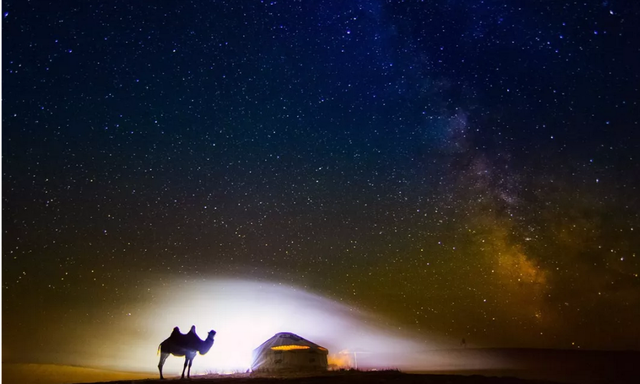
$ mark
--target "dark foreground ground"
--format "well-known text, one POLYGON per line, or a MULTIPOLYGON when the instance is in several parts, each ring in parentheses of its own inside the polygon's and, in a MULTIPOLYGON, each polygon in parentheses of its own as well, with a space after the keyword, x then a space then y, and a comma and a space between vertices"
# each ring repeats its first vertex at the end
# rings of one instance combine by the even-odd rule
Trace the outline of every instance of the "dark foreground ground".
POLYGON ((176 378, 168 379, 163 381, 156 379, 113 381, 107 384, 166 384, 170 382, 176 382, 199 384, 389 384, 393 383, 406 384, 531 384, 574 383, 594 384, 599 383, 640 383, 640 367, 637 368, 631 365, 640 365, 640 359, 636 361, 627 361, 625 365, 614 367, 610 370, 602 370, 602 364, 595 364, 582 370, 577 367, 569 365, 566 371, 553 366, 541 367, 541 371, 523 369, 507 370, 461 371, 451 372, 407 373, 395 370, 377 371, 336 371, 317 374, 278 375, 272 374, 254 374, 214 375, 194 376, 189 381, 176 378), (550 369, 544 373, 544 368, 550 369))
POLYGON ((198 384, 340 384, 389 383, 412 384, 416 383, 449 384, 499 383, 504 384, 560 383, 572 383, 593 384, 640 383, 640 351, 592 351, 525 349, 457 349, 433 351, 419 357, 421 372, 412 371, 411 366, 393 366, 394 370, 370 371, 371 367, 362 371, 335 371, 317 375, 288 375, 284 376, 245 374, 193 376, 191 381, 179 381, 180 370, 165 369, 165 376, 169 379, 164 381, 157 380, 158 374, 153 366, 146 373, 119 372, 101 369, 44 364, 25 364, 2 362, 2 383, 45 384, 90 383, 131 384, 189 383, 198 384))
POLYGON ((223 376, 211 375, 192 377, 190 381, 177 379, 167 380, 159 380, 151 379, 135 381, 123 381, 111 382, 107 384, 166 384, 170 382, 181 382, 197 384, 389 384, 393 383, 408 384, 494 384, 551 384, 551 381, 536 381, 520 379, 509 377, 493 377, 474 375, 414 374, 404 373, 397 371, 376 371, 372 372, 350 371, 343 372, 330 372, 323 374, 304 376, 275 376, 240 374, 223 376))

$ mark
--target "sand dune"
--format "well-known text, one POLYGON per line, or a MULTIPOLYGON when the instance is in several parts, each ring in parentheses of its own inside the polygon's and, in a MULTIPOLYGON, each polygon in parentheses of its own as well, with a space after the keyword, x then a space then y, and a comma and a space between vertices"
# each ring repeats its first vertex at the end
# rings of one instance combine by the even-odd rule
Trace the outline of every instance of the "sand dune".
POLYGON ((81 382, 100 382, 122 380, 137 380, 154 377, 150 374, 120 372, 105 370, 80 367, 48 364, 12 364, 2 363, 2 382, 8 384, 18 383, 25 384, 59 384, 81 382))

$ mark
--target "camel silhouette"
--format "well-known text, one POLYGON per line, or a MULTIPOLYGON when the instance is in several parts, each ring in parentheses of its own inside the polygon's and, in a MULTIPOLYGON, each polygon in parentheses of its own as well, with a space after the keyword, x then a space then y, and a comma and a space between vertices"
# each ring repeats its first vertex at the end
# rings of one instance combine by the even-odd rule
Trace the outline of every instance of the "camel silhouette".
POLYGON ((160 360, 158 366, 161 380, 164 379, 162 371, 163 365, 170 354, 177 356, 185 356, 185 361, 182 373, 181 379, 184 379, 185 371, 188 365, 187 378, 190 378, 190 372, 193 361, 197 353, 204 355, 210 350, 214 342, 214 337, 216 333, 214 330, 209 331, 208 336, 205 340, 201 340, 196 333, 195 326, 192 326, 190 330, 187 334, 182 334, 177 326, 174 328, 170 336, 159 345, 158 350, 160 354, 160 360))

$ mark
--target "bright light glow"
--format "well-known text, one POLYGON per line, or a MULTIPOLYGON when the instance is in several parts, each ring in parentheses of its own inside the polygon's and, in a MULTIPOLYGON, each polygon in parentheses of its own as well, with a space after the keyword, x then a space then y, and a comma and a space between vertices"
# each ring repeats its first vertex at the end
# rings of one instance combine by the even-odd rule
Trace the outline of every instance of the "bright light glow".
MULTIPOLYGON (((280 284, 223 279, 211 279, 210 281, 165 283, 151 289, 156 302, 126 310, 132 314, 98 332, 92 328, 90 337, 79 352, 86 363, 96 367, 130 371, 157 372, 158 357, 156 353, 159 343, 169 336, 175 325, 185 334, 193 324, 199 336, 204 339, 210 329, 217 331, 213 347, 206 355, 195 358, 191 374, 244 372, 250 368, 253 350, 278 332, 291 332, 328 349, 330 362, 354 366, 356 355, 359 368, 395 368, 407 370, 423 370, 426 363, 434 359, 428 352, 439 348, 435 336, 427 342, 423 334, 419 337, 398 330, 398 326, 390 326, 387 320, 293 287, 280 284), (338 356, 339 351, 349 350, 348 355, 338 356)), ((184 358, 170 357, 163 368, 167 378, 180 376, 184 358)))
POLYGON ((269 348, 272 350, 288 351, 291 350, 303 350, 310 349, 310 347, 308 346, 294 345, 283 345, 281 346, 276 346, 269 348))

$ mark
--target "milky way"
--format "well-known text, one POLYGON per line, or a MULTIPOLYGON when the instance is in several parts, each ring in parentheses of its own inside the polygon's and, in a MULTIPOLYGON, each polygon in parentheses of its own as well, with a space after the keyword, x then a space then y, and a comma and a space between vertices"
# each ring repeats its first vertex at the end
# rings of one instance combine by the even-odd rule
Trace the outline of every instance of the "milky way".
MULTIPOLYGON (((2 111, 3 174, 2 269, 3 360, 21 362, 66 361, 58 348, 79 335, 74 323, 89 331, 124 324, 155 328, 135 317, 143 305, 161 306, 167 298, 156 287, 177 281, 214 283, 221 279, 291 286, 381 318, 381 324, 402 329, 427 348, 435 338, 455 349, 463 337, 470 346, 606 349, 638 349, 640 306, 639 76, 638 5, 618 1, 589 3, 466 1, 399 2, 373 1, 86 2, 6 1, 3 8, 2 111)), ((214 315, 210 325, 198 324, 200 332, 216 327, 214 315)), ((159 340, 149 340, 152 355, 159 340)))

